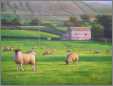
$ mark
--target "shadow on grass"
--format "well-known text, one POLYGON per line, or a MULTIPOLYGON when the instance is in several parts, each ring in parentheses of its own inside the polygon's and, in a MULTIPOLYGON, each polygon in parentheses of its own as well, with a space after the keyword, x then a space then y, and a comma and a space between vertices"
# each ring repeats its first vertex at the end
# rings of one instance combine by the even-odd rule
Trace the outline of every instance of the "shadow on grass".
MULTIPOLYGON (((50 55, 46 56, 41 56, 36 58, 37 61, 40 62, 65 62, 66 56, 59 56, 50 55)), ((105 62, 112 61, 112 56, 80 56, 80 62, 83 61, 93 61, 96 62, 94 61, 99 62, 105 62)), ((9 56, 5 56, 7 57, 3 57, 2 60, 3 61, 14 61, 12 60, 14 59, 9 56)))
MULTIPOLYGON (((105 62, 112 61, 112 57, 110 56, 80 56, 80 61, 92 61, 96 62, 94 61, 99 62, 105 62)), ((65 56, 53 56, 49 57, 50 56, 46 57, 41 57, 37 60, 47 62, 52 62, 65 61, 65 56)))

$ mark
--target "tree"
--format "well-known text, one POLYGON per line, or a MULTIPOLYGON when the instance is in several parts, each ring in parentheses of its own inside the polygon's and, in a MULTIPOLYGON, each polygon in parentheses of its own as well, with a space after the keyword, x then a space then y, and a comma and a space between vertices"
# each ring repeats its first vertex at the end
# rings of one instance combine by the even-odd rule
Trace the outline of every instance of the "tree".
POLYGON ((104 31, 102 26, 96 22, 92 22, 94 23, 91 23, 92 33, 92 38, 95 40, 101 40, 104 36, 104 31))
POLYGON ((40 20, 36 18, 35 18, 33 19, 32 19, 30 24, 33 25, 40 25, 40 20))
POLYGON ((71 16, 68 21, 66 21, 65 20, 64 25, 69 26, 80 26, 80 23, 76 17, 72 16, 71 16))
POLYGON ((81 15, 81 17, 82 21, 89 22, 90 22, 90 19, 88 15, 81 15))
POLYGON ((2 16, 1 21, 2 25, 20 25, 20 21, 18 16, 12 15, 8 15, 10 14, 6 15, 2 15, 1 18, 2 16))
POLYGON ((20 25, 20 20, 17 18, 14 19, 10 22, 14 25, 20 25))
POLYGON ((97 16, 97 22, 103 26, 104 28, 104 37, 108 39, 112 39, 112 16, 102 15, 104 16, 97 16))

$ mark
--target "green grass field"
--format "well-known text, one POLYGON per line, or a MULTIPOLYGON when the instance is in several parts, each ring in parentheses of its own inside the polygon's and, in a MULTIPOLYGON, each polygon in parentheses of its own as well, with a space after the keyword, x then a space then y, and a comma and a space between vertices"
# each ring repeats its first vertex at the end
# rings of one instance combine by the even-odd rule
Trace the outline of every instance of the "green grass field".
POLYGON ((14 53, 13 51, 2 51, 1 49, 2 59, 2 75, 1 77, 2 81, 1 83, 6 85, 7 84, 12 85, 10 84, 17 85, 39 85, 46 84, 50 85, 57 84, 80 84, 89 85, 87 84, 102 85, 111 85, 112 83, 112 50, 111 52, 112 47, 111 43, 106 44, 102 42, 88 41, 22 41, 4 41, 0 42, 0 47, 7 46, 12 46, 16 48, 20 48, 22 51, 26 51, 32 49, 30 48, 34 47, 37 53, 37 57, 36 58, 38 71, 36 72, 32 72, 31 67, 31 65, 24 65, 25 71, 21 72, 17 72, 16 69, 16 64, 13 62, 12 57, 14 53), (75 64, 66 65, 64 61, 66 57, 66 52, 68 49, 72 49, 72 51, 77 52, 80 56, 80 60, 79 64, 73 63, 75 64), (43 51, 47 48, 48 48, 56 49, 56 53, 55 51, 52 55, 44 56, 42 55, 43 51), (98 51, 98 53, 94 52, 97 51, 98 51))
POLYGON ((51 34, 53 33, 41 32, 37 31, 25 30, 3 30, 2 28, 1 33, 1 35, 4 36, 8 36, 8 37, 12 36, 16 37, 14 36, 19 37, 41 37, 39 36, 47 38, 48 37, 55 38, 59 38, 59 35, 51 34))

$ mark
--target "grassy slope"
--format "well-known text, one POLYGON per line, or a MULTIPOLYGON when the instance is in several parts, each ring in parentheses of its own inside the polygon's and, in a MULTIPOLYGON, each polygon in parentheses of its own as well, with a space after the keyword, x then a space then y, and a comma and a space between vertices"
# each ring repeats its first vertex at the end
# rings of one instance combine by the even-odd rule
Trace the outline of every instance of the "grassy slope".
POLYGON ((14 46, 20 48, 24 51, 25 51, 31 48, 31 47, 35 47, 37 51, 38 55, 37 54, 38 64, 38 72, 34 73, 31 70, 31 66, 27 65, 25 67, 25 71, 23 72, 17 72, 16 70, 16 66, 12 59, 13 52, 2 52, 3 59, 2 64, 3 68, 2 77, 2 84, 111 84, 112 80, 112 63, 111 52, 107 52, 105 51, 111 49, 111 44, 107 44, 90 41, 60 41, 40 41, 40 43, 38 41, 28 42, 29 41, 23 42, 19 42, 13 41, 7 42, 9 41, 4 41, 0 43, 1 46, 14 46), (66 47, 68 48, 72 48, 74 51, 79 50, 80 50, 80 63, 77 65, 76 63, 69 65, 65 65, 64 60, 65 60, 66 52, 66 47), (57 52, 56 50, 55 54, 48 56, 42 56, 41 54, 44 49, 48 47, 57 49, 57 52), (97 54, 93 53, 95 52, 90 52, 89 48, 90 49, 95 50, 95 49, 99 49, 101 53, 97 54), (38 44, 40 44, 41 45, 39 47, 38 44), (88 50, 87 52, 85 51, 88 50))
POLYGON ((53 37, 57 38, 60 36, 53 34, 52 34, 45 32, 34 31, 26 30, 1 30, 2 34, 0 35, 7 36, 15 36, 19 37, 17 36, 22 37, 52 37, 55 38, 53 37))

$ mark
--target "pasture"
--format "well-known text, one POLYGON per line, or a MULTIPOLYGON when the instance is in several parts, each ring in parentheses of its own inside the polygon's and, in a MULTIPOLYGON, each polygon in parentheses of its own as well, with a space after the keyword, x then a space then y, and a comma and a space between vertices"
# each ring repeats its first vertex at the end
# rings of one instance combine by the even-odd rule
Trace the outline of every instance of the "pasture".
POLYGON ((69 85, 68 84, 74 85, 72 84, 82 84, 89 85, 87 84, 102 85, 111 85, 112 83, 112 47, 111 43, 105 44, 104 42, 88 41, 38 41, 32 40, 34 41, 29 41, 25 40, 27 41, 1 41, 0 43, 0 47, 7 46, 13 46, 13 47, 21 49, 22 51, 26 51, 32 49, 30 48, 34 48, 35 49, 37 53, 37 57, 36 58, 38 71, 36 72, 32 72, 31 65, 24 65, 25 71, 17 72, 16 69, 16 65, 13 60, 12 57, 14 53, 14 51, 2 51, 1 49, 1 57, 2 55, 1 61, 2 65, 1 80, 1 84, 8 85, 46 85, 60 84, 64 85, 63 84, 69 85), (75 64, 66 65, 64 61, 66 57, 66 52, 69 48, 70 49, 75 52, 77 52, 80 56, 80 60, 79 64, 73 63, 75 64), (53 54, 44 56, 42 55, 43 51, 47 48, 56 49, 56 50, 53 54))

